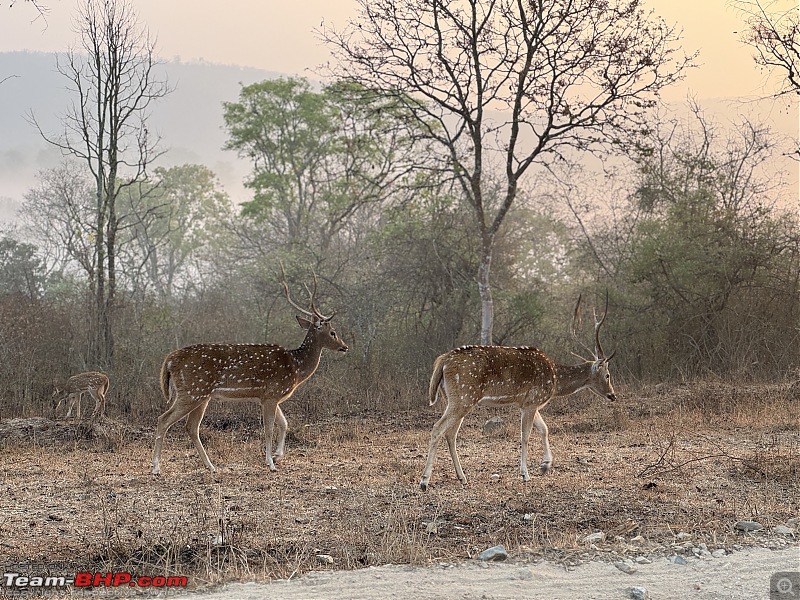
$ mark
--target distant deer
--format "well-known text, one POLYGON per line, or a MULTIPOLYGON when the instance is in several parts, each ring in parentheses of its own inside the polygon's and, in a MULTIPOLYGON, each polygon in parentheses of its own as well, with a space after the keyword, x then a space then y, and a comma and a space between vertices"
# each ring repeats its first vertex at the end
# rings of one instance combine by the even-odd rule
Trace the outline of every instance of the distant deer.
MULTIPOLYGON (((477 406, 515 406, 521 408, 521 449, 520 470, 524 482, 530 479, 527 464, 528 443, 532 427, 536 427, 542 438, 544 453, 541 471, 546 474, 552 466, 552 456, 548 439, 548 429, 539 412, 553 397, 566 396, 585 388, 612 401, 616 400, 607 364, 613 355, 606 357, 600 344, 599 333, 606 317, 605 313, 599 321, 595 318, 595 347, 593 359, 574 366, 567 366, 556 363, 540 350, 532 347, 464 346, 440 355, 435 361, 429 388, 429 405, 435 404, 441 392, 446 398, 447 406, 442 416, 433 427, 426 463, 420 486, 423 491, 427 490, 437 447, 442 437, 446 439, 458 479, 465 485, 466 481, 457 452, 456 438, 464 418, 477 406)), ((573 336, 580 319, 580 296, 573 317, 573 336)))
POLYGON ((292 301, 284 274, 283 283, 284 293, 289 304, 309 318, 297 316, 297 322, 307 333, 298 349, 290 350, 274 344, 197 344, 174 351, 166 357, 161 370, 161 390, 166 400, 170 402, 168 409, 158 419, 154 451, 154 474, 158 474, 161 448, 165 434, 174 423, 186 416, 186 430, 206 467, 213 472, 214 468, 199 438, 199 427, 210 400, 256 400, 261 403, 266 439, 266 462, 271 471, 276 471, 274 460, 283 456, 287 427, 287 421, 280 407, 281 403, 290 397, 300 384, 309 378, 317 369, 323 348, 346 352, 348 347, 331 326, 332 316, 323 316, 315 306, 316 278, 314 292, 310 292, 310 311, 301 308, 292 301), (273 430, 276 422, 278 426, 277 447, 273 458, 272 447, 273 430))
POLYGON ((91 417, 103 416, 105 407, 105 396, 109 388, 109 378, 101 372, 91 371, 78 374, 69 378, 63 388, 57 388, 54 395, 61 396, 56 407, 56 412, 66 398, 68 407, 66 418, 70 418, 74 407, 76 411, 76 418, 80 418, 81 410, 81 399, 84 393, 88 393, 95 401, 95 407, 91 417))

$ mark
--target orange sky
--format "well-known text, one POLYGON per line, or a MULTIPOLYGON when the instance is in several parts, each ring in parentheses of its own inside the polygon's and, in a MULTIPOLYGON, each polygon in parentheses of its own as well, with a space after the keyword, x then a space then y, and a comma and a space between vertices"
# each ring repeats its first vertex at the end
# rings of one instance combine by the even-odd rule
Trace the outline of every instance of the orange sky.
MULTIPOLYGON (((292 74, 311 74, 307 70, 326 60, 329 54, 310 32, 323 21, 341 25, 356 12, 354 0, 303 0, 299 3, 274 0, 135 0, 134 4, 141 18, 158 37, 158 48, 163 58, 179 57, 188 61, 202 59, 212 62, 246 65, 292 74)), ((741 18, 726 0, 645 0, 647 4, 668 21, 684 27, 686 51, 701 50, 701 67, 689 74, 684 86, 667 92, 666 100, 683 100, 689 91, 700 99, 725 96, 766 95, 763 77, 754 66, 748 49, 741 44, 734 32, 742 28, 741 18)), ((62 51, 74 38, 69 17, 76 6, 75 0, 44 0, 51 7, 47 28, 43 30, 42 21, 29 22, 36 15, 31 8, 19 2, 11 9, 4 3, 0 11, 0 50, 27 50, 62 51)), ((777 0, 775 4, 790 7, 795 0, 777 0)))

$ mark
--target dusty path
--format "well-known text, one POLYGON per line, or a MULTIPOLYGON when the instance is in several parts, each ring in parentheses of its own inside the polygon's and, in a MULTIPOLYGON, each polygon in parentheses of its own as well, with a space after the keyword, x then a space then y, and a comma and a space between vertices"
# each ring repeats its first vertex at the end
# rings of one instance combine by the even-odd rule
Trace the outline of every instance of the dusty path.
MULTIPOLYGON (((569 572, 559 565, 546 562, 532 564, 515 562, 483 564, 473 561, 444 566, 418 567, 389 565, 353 571, 329 571, 308 573, 293 580, 268 583, 231 584, 211 594, 196 594, 197 600, 254 600, 264 598, 287 600, 341 600, 409 598, 476 600, 527 599, 631 599, 631 587, 646 587, 651 599, 734 600, 770 599, 770 578, 774 573, 784 571, 800 572, 800 548, 793 547, 779 551, 757 548, 735 553, 722 558, 705 560, 690 558, 686 565, 673 564, 665 558, 655 560, 652 564, 638 565, 635 574, 624 574, 611 563, 597 562, 586 563, 569 572)), ((800 597, 800 590, 795 587, 787 594, 772 594, 776 598, 784 596, 788 599, 800 597)))

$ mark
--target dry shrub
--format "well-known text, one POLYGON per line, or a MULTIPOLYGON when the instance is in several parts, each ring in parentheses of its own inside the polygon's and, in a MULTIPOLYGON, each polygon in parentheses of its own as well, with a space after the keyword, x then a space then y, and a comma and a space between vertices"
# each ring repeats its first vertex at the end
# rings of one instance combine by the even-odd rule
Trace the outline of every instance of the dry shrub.
POLYGON ((140 430, 120 421, 105 416, 100 418, 80 421, 56 421, 40 417, 11 419, 0 422, 0 444, 6 447, 17 446, 49 446, 70 445, 76 448, 86 449, 99 448, 105 451, 117 451, 125 440, 132 439, 140 435, 140 430))
POLYGON ((800 450, 795 443, 791 444, 776 443, 772 447, 756 449, 744 454, 741 460, 731 467, 731 477, 762 482, 769 481, 784 485, 796 486, 800 485, 800 450))

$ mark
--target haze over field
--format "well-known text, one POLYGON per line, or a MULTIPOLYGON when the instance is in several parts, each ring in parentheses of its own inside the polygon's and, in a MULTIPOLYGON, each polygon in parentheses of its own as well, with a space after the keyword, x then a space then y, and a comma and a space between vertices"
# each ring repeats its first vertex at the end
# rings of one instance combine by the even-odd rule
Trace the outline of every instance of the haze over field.
MULTIPOLYGON (((314 69, 331 57, 313 31, 322 27, 341 27, 357 12, 354 0, 304 2, 302 7, 242 0, 231 3, 141 0, 135 4, 140 18, 157 38, 158 53, 166 59, 163 69, 176 91, 155 105, 150 125, 162 136, 164 147, 170 150, 159 164, 203 163, 213 170, 236 202, 249 198, 242 184, 251 166, 232 152, 223 151, 222 102, 236 100, 241 86, 285 74, 315 78, 314 69)), ((65 51, 76 40, 71 21, 76 3, 59 0, 50 2, 45 24, 27 4, 4 10, 0 24, 0 80, 7 78, 0 89, 0 220, 11 217, 23 194, 34 185, 37 170, 54 166, 60 159, 58 152, 46 144, 25 117, 32 110, 48 129, 55 132, 70 100, 65 79, 55 71, 55 53, 65 51)), ((775 87, 752 62, 750 50, 739 41, 737 31, 742 27, 741 16, 724 0, 650 0, 647 4, 671 23, 677 23, 684 31, 684 50, 689 53, 700 50, 699 64, 681 84, 668 90, 662 97, 680 110, 688 97, 694 98, 707 112, 725 122, 743 114, 766 123, 788 138, 798 138, 798 107, 796 99, 752 101, 768 95, 775 87)), ((784 192, 783 203, 794 203, 798 196, 798 163, 777 158, 774 170, 785 170, 791 185, 784 192)))

